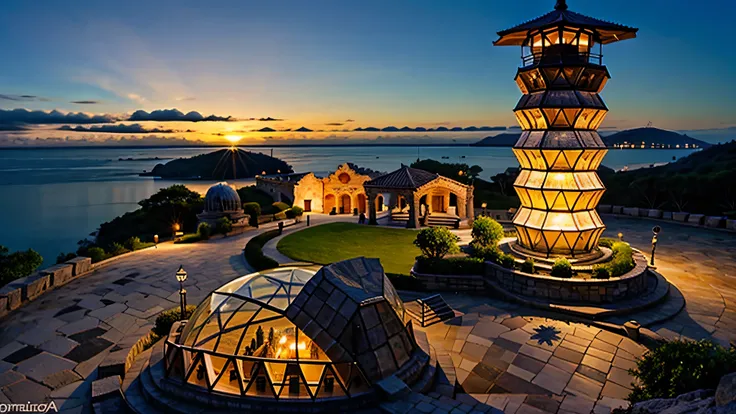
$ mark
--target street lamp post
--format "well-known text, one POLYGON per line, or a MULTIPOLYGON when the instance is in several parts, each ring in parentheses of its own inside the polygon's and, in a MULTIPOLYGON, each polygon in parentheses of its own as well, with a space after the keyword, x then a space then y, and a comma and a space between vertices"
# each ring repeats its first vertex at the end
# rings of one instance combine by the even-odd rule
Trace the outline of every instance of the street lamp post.
POLYGON ((653 235, 652 240, 652 250, 650 264, 652 266, 656 265, 655 264, 655 255, 656 247, 658 239, 658 235, 661 231, 661 227, 657 225, 652 228, 653 235))
POLYGON ((183 287, 183 283, 187 278, 187 273, 181 264, 179 269, 176 273, 176 278, 180 284, 180 295, 181 317, 182 319, 185 318, 186 310, 186 291, 183 287))
POLYGON ((487 204, 486 202, 483 202, 481 206, 483 210, 483 216, 486 216, 486 212, 487 204))

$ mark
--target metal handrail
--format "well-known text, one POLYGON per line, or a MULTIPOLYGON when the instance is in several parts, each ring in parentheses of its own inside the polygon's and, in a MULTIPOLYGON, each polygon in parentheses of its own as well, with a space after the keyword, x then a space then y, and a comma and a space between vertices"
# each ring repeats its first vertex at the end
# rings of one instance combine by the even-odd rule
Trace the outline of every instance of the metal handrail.
MULTIPOLYGON (((526 67, 541 62, 544 57, 549 58, 555 56, 559 56, 561 63, 564 59, 563 58, 568 56, 564 55, 550 54, 546 54, 543 52, 536 52, 526 55, 522 55, 522 67, 526 67)), ((586 62, 595 64, 602 65, 602 59, 603 55, 596 53, 589 52, 587 53, 580 53, 577 55, 568 55, 571 59, 576 56, 578 56, 586 62)))

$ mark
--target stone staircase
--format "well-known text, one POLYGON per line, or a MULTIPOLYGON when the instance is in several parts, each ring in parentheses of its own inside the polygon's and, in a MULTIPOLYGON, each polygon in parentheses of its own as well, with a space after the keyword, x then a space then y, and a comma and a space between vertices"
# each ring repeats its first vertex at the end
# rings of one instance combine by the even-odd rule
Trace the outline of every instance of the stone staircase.
POLYGON ((419 323, 421 327, 427 327, 432 325, 452 318, 456 316, 454 311, 445 301, 439 293, 425 298, 418 299, 405 305, 406 310, 412 318, 413 318, 419 323))
MULTIPOLYGON (((426 226, 439 227, 458 228, 461 221, 459 217, 447 215, 439 214, 431 215, 427 218, 426 226)), ((400 213, 391 213, 391 219, 393 223, 400 224, 406 224, 409 219, 409 212, 402 212, 400 213)))

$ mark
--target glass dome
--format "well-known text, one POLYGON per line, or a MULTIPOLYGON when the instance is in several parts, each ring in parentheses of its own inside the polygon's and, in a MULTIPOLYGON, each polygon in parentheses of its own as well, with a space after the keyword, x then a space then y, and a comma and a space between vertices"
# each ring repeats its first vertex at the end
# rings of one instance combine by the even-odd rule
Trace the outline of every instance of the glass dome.
POLYGON ((404 323, 405 314, 403 305, 377 259, 358 258, 320 268, 279 268, 238 278, 215 290, 197 308, 177 338, 169 337, 166 342, 167 370, 169 377, 181 378, 187 383, 217 392, 255 397, 286 398, 350 397, 370 391, 372 383, 394 373, 408 360, 415 347, 413 335, 404 323))
POLYGON ((223 212, 238 211, 242 210, 240 197, 235 189, 225 182, 221 182, 210 187, 205 196, 205 204, 204 208, 205 212, 223 212))

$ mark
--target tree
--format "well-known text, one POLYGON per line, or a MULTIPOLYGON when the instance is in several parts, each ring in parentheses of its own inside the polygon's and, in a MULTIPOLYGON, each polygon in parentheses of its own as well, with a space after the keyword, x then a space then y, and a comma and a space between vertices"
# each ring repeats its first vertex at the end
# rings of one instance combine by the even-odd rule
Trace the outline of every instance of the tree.
POLYGON ((253 227, 258 227, 258 219, 261 214, 261 206, 256 202, 248 202, 243 205, 244 213, 249 215, 249 225, 253 227))
POLYGON ((503 238, 504 234, 503 226, 490 217, 480 216, 475 219, 473 223, 471 234, 473 238, 473 242, 485 246, 496 246, 499 241, 503 238))
POLYGON ((215 231, 220 234, 226 234, 232 231, 233 225, 231 220, 227 217, 220 217, 216 222, 215 231))
POLYGON ((509 179, 512 178, 504 172, 495 175, 491 177, 491 180, 498 185, 499 188, 502 195, 506 196, 506 190, 514 181, 509 179))
POLYGON ((413 168, 415 168, 438 174, 447 178, 466 184, 471 184, 474 179, 482 172, 482 168, 476 165, 470 166, 464 163, 444 163, 433 160, 427 159, 425 160, 419 160, 409 165, 413 168))
POLYGON ((457 244, 459 237, 454 234, 448 229, 444 227, 431 227, 422 230, 418 233, 414 243, 422 252, 423 255, 428 258, 443 258, 445 255, 458 252, 459 248, 457 244))
POLYGON ((42 264, 43 260, 41 255, 32 249, 10 253, 7 247, 0 245, 0 287, 16 279, 27 276, 34 272, 42 264))

